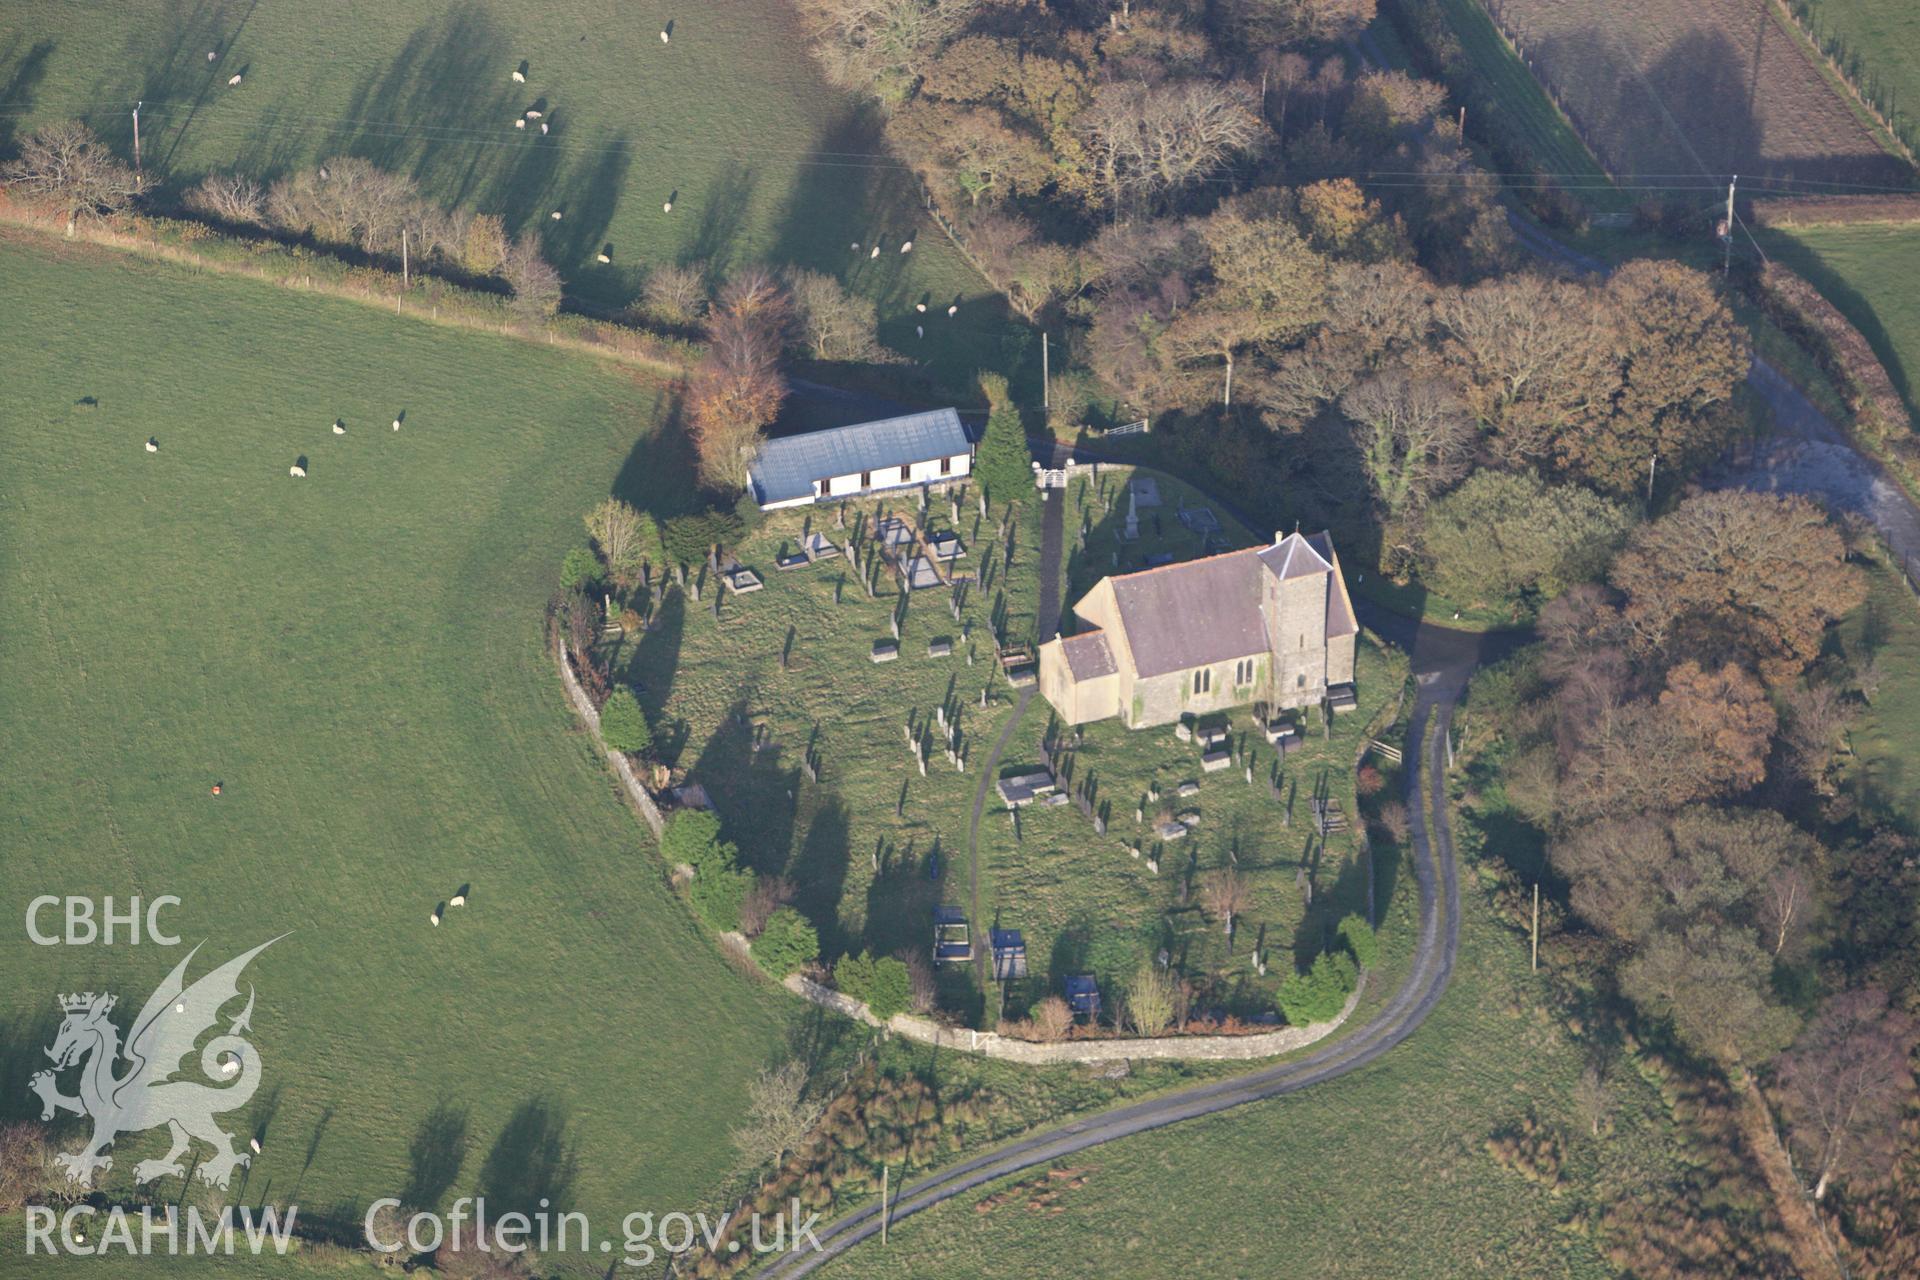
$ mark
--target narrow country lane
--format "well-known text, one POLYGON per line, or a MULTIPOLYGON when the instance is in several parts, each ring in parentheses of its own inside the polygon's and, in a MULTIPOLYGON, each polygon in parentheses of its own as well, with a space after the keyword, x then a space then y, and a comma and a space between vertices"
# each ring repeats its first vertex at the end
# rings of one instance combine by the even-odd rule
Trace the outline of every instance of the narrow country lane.
MULTIPOLYGON (((1459 941, 1460 893, 1446 804, 1444 743, 1454 707, 1474 667, 1505 639, 1395 621, 1390 617, 1363 617, 1364 622, 1409 643, 1418 687, 1405 751, 1423 766, 1409 773, 1407 799, 1419 897, 1419 931, 1409 975, 1370 1022, 1302 1058, 1232 1078, 1182 1089, 1036 1133, 901 1186, 891 1207, 890 1225, 994 1180, 1135 1134, 1290 1093, 1342 1076, 1371 1063, 1410 1035, 1434 1008, 1450 980, 1459 941)), ((881 1230, 879 1205, 871 1203, 818 1232, 822 1251, 783 1255, 759 1274, 782 1280, 809 1275, 881 1230)))

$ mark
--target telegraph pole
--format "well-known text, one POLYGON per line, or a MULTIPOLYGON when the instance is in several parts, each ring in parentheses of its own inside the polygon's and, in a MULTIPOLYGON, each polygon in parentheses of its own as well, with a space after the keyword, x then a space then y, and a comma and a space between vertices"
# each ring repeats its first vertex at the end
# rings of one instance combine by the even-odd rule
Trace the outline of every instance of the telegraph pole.
POLYGON ((1050 365, 1049 342, 1048 334, 1043 330, 1043 411, 1050 412, 1050 365))
POLYGON ((1723 278, 1730 272, 1730 257, 1734 226, 1734 201, 1737 182, 1737 173, 1730 178, 1727 196, 1723 261, 1723 278))
POLYGON ((1647 491, 1647 499, 1650 506, 1653 500, 1657 454, 1649 458, 1649 475, 1647 491))
POLYGON ((136 189, 140 186, 142 181, 139 118, 140 109, 143 105, 143 100, 137 102, 132 114, 133 140, 133 149, 136 171, 136 189))

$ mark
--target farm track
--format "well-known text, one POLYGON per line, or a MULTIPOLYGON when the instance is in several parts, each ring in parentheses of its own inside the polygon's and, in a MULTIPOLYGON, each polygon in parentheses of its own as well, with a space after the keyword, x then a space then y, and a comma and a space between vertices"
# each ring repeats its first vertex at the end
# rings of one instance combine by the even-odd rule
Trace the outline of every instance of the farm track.
MULTIPOLYGON (((888 1214, 889 1225, 998 1179, 1129 1136, 1287 1094, 1345 1075, 1373 1062, 1409 1036, 1424 1021, 1446 989, 1458 951, 1460 893, 1446 804, 1444 736, 1450 729, 1453 707, 1484 651, 1502 647, 1507 639, 1421 626, 1362 607, 1367 625, 1411 647, 1419 689, 1405 746, 1424 766, 1409 774, 1407 799, 1420 900, 1420 931, 1409 976, 1375 1017, 1355 1032, 1306 1057, 1227 1080, 1193 1086, 1029 1136, 904 1185, 888 1214)), ((785 1280, 810 1274, 881 1230, 880 1206, 873 1203, 819 1231, 820 1252, 784 1254, 759 1274, 772 1280, 785 1280)))

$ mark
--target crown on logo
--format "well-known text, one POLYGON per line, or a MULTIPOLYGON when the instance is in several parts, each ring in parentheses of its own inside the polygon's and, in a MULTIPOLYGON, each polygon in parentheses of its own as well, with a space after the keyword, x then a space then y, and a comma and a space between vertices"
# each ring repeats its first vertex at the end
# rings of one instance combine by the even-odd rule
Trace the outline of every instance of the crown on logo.
MULTIPOLYGON (((59 998, 63 1011, 69 1013, 83 1013, 91 1009, 95 1000, 95 993, 90 991, 83 994, 70 994, 59 998)), ((101 1013, 110 1012, 117 1001, 117 997, 109 995, 104 997, 100 1010, 101 1013)))

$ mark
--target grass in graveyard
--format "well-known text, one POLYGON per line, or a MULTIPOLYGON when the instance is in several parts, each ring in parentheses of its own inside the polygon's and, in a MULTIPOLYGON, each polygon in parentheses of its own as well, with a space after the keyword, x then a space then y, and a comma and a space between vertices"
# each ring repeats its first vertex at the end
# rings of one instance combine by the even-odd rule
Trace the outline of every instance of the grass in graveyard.
POLYGON ((404 5, 262 4, 254 0, 53 0, 0 8, 0 152, 11 133, 63 118, 81 118, 131 159, 133 105, 140 100, 143 168, 164 194, 183 192, 209 172, 238 171, 266 180, 337 155, 353 154, 412 176, 440 202, 503 216, 511 231, 536 234, 576 300, 597 308, 623 308, 637 296, 647 271, 660 263, 704 261, 721 273, 757 261, 836 273, 879 305, 882 340, 950 385, 985 367, 1038 381, 1038 347, 926 216, 913 175, 884 149, 878 113, 825 84, 809 56, 795 7, 761 0, 706 0, 698 5, 572 0, 532 7, 495 0, 422 0, 404 5), (512 125, 531 107, 543 108, 550 135, 512 125), (529 63, 525 85, 509 79, 523 59, 529 63))
MULTIPOLYGON (((1011 563, 998 509, 983 520, 970 492, 960 506, 957 530, 966 553, 955 569, 978 580, 965 589, 960 621, 949 612, 949 589, 921 589, 905 599, 896 660, 877 664, 870 659, 875 642, 894 643, 888 620, 904 605, 891 574, 880 571, 872 600, 846 555, 788 571, 776 570, 776 559, 816 531, 846 549, 858 528, 872 529, 878 508, 916 519, 916 497, 910 492, 848 505, 844 530, 828 506, 770 513, 735 554, 765 580, 760 592, 725 596, 716 622, 710 582, 697 603, 687 591, 667 591, 649 632, 618 641, 614 658, 650 714, 663 758, 690 771, 707 789, 746 860, 762 873, 788 874, 800 887, 797 905, 817 922, 828 958, 867 948, 883 954, 927 944, 935 901, 966 903, 966 830, 981 765, 1014 705, 1014 692, 997 673, 992 624, 997 617, 1010 641, 1031 639, 1037 597, 1040 529, 1037 502, 1022 504, 1010 522, 1011 563), (906 721, 928 727, 940 706, 955 712, 968 767, 956 770, 935 742, 923 777, 906 741, 906 721), (817 785, 802 770, 810 751, 822 762, 817 785), (950 639, 950 656, 928 657, 928 641, 950 639)), ((949 499, 935 495, 929 510, 934 528, 955 528, 949 499)))
MULTIPOLYGON (((871 530, 878 508, 915 516, 910 494, 849 505, 843 530, 828 507, 771 513, 738 553, 766 582, 761 591, 723 598, 718 622, 710 612, 712 593, 667 592, 652 631, 619 641, 615 662, 639 687, 666 756, 706 786, 744 857, 761 872, 788 874, 799 887, 798 905, 819 924, 826 955, 928 946, 931 907, 945 901, 973 913, 966 858, 968 826, 981 766, 1012 711, 1015 694, 992 668, 992 618, 1016 641, 1031 636, 1038 583, 1040 517, 1036 502, 1022 504, 1013 523, 1011 567, 997 538, 998 512, 981 521, 970 494, 959 501, 960 573, 992 567, 984 589, 969 587, 956 624, 944 589, 916 591, 907 599, 897 661, 873 664, 872 644, 892 641, 887 619, 901 599, 884 579, 879 599, 868 600, 845 557, 782 572, 773 564, 812 530, 845 547, 856 530, 871 530), (923 779, 904 736, 907 717, 924 726, 942 704, 955 709, 968 767, 956 771, 935 744, 923 779), (952 638, 952 657, 926 657, 932 638, 952 638), (809 752, 823 762, 817 785, 802 769, 809 752)), ((1310 955, 1342 913, 1364 909, 1366 875, 1352 831, 1309 843, 1308 797, 1319 779, 1354 822, 1353 763, 1368 725, 1376 729, 1406 679, 1404 658, 1361 642, 1360 711, 1338 718, 1331 742, 1317 732, 1288 760, 1282 786, 1292 799, 1292 826, 1266 786, 1275 753, 1261 742, 1253 750, 1254 785, 1246 783, 1244 753, 1231 770, 1207 775, 1194 800, 1171 797, 1180 781, 1201 777, 1196 746, 1175 742, 1170 729, 1129 732, 1116 722, 1088 726, 1075 766, 1098 773, 1111 825, 1103 840, 1072 806, 1026 808, 1018 832, 991 793, 980 826, 978 945, 992 924, 1023 929, 1034 981, 1008 995, 1011 1016, 1085 965, 1091 940, 1119 928, 1140 948, 1175 947, 1194 973, 1230 973, 1233 1007, 1242 1014, 1267 1009, 1284 968, 1253 980, 1246 953, 1253 942, 1310 955), (1231 844, 1257 895, 1229 954, 1224 936, 1197 913, 1197 885, 1179 902, 1190 854, 1201 872, 1223 862, 1231 844), (1159 876, 1128 855, 1136 799, 1157 779, 1175 812, 1197 807, 1203 816, 1197 835, 1165 850, 1159 876), (1304 853, 1320 900, 1305 912, 1304 853)), ((1122 507, 1106 513, 1084 474, 1067 494, 1068 602, 1111 565, 1122 507), (1083 513, 1094 526, 1084 547, 1073 547, 1083 513)), ((1129 556, 1200 554, 1201 542, 1173 513, 1203 500, 1182 482, 1160 475, 1164 519, 1145 514, 1129 556)), ((1034 768, 1051 711, 1037 694, 1014 731, 998 773, 1034 768)), ((928 509, 934 529, 956 527, 949 499, 935 495, 928 509)), ((1236 547, 1256 540, 1227 517, 1221 536, 1236 547)), ((1129 469, 1102 468, 1102 483, 1117 492, 1129 469)))
MULTIPOLYGON (((613 475, 631 499, 673 511, 686 472, 661 393, 587 358, 388 316, 363 307, 11 232, 0 236, 0 349, 8 352, 0 437, 0 806, 7 817, 0 1006, 0 1116, 26 1108, 25 1075, 54 1035, 56 991, 112 989, 129 1017, 186 949, 32 946, 20 925, 34 895, 180 896, 166 922, 209 963, 291 930, 248 969, 266 1084, 228 1127, 266 1135, 242 1192, 250 1203, 297 1201, 309 1217, 415 1187, 422 1198, 513 1184, 545 1148, 573 1155, 546 1181, 594 1213, 697 1204, 735 1165, 727 1135, 754 1071, 779 1055, 795 1006, 725 962, 664 884, 658 861, 566 707, 543 643, 542 614, 560 557, 613 475), (428 913, 466 881, 473 899, 432 929, 428 913), (309 479, 286 473, 305 454, 309 479)), ((125 1195, 137 1159, 161 1154, 161 1133, 123 1139, 105 1186, 125 1195)))

